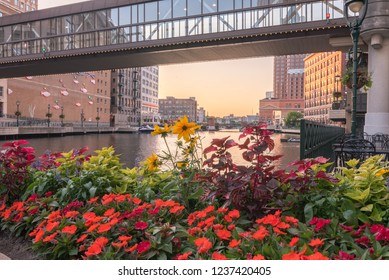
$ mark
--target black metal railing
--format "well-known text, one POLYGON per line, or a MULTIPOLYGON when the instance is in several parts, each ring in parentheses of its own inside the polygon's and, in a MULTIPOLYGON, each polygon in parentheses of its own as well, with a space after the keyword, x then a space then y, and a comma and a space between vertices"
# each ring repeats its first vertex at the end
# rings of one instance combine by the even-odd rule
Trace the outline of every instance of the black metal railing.
POLYGON ((333 151, 332 146, 340 136, 341 138, 345 133, 345 129, 341 127, 335 126, 326 125, 303 119, 301 120, 300 141, 300 159, 310 158, 314 158, 320 156, 328 158, 332 161, 336 160, 335 159, 333 151))

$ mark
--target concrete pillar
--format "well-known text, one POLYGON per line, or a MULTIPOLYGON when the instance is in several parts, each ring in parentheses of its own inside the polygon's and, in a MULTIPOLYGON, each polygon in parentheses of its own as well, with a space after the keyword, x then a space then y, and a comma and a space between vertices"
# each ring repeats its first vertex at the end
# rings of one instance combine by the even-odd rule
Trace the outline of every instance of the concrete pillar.
POLYGON ((365 20, 363 23, 361 35, 364 41, 368 44, 369 64, 368 70, 372 76, 372 87, 368 90, 367 111, 365 122, 364 132, 371 135, 377 133, 389 134, 389 0, 369 0, 368 12, 365 20))

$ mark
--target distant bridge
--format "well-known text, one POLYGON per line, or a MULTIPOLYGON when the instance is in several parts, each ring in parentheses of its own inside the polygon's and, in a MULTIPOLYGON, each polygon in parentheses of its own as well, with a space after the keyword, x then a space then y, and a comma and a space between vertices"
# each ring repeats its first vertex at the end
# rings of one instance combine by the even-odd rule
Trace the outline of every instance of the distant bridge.
POLYGON ((349 30, 343 17, 343 0, 310 1, 306 0, 165 0, 158 1, 141 0, 108 0, 104 1, 91 1, 0 18, 0 77, 4 78, 133 67, 241 58, 317 52, 337 50, 351 42, 349 30))

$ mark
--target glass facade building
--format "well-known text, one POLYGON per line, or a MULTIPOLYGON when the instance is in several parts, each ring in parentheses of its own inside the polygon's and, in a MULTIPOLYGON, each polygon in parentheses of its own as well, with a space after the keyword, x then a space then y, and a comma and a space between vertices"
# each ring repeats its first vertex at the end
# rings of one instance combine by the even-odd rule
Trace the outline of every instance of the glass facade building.
POLYGON ((106 9, 68 15, 59 17, 21 23, 0 27, 0 58, 3 58, 87 48, 134 43, 207 34, 276 26, 332 19, 343 18, 343 0, 311 1, 281 0, 277 1, 269 0, 159 0, 106 9))

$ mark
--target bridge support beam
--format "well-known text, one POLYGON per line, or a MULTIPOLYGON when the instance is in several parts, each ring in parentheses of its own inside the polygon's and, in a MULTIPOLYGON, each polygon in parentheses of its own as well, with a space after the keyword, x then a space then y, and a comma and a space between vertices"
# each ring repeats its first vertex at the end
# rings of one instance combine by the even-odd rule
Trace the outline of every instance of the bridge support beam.
POLYGON ((362 35, 366 43, 368 43, 369 65, 369 71, 372 76, 372 87, 368 90, 367 109, 367 113, 365 119, 365 123, 364 132, 370 135, 377 133, 389 134, 389 16, 387 12, 389 9, 389 1, 385 0, 369 0, 368 12, 362 28, 362 35))

